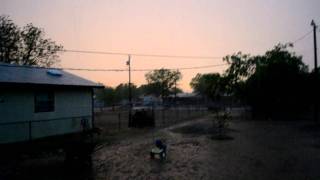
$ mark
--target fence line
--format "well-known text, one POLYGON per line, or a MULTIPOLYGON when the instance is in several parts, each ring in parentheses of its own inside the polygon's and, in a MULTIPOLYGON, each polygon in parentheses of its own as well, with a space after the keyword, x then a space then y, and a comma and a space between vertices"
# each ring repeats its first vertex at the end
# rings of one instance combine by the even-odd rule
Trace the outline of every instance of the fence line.
MULTIPOLYGON (((155 127, 165 127, 195 118, 200 117, 207 114, 207 108, 196 106, 191 106, 187 107, 164 108, 154 109, 155 127)), ((114 131, 115 130, 119 131, 128 128, 128 119, 129 114, 127 110, 101 110, 95 113, 95 120, 96 126, 102 129, 114 131)))

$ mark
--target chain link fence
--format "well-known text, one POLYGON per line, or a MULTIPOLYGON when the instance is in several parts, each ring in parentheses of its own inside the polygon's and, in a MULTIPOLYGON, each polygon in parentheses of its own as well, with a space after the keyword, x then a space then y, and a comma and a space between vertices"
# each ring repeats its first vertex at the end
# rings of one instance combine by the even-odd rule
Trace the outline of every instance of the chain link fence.
MULTIPOLYGON (((208 111, 206 107, 194 106, 185 106, 183 107, 174 107, 166 108, 160 107, 151 109, 148 111, 153 111, 153 115, 155 120, 155 127, 165 127, 186 121, 203 116, 208 114, 208 111)), ((126 109, 123 110, 119 109, 102 108, 95 111, 95 126, 104 130, 111 131, 119 131, 128 128, 129 122, 129 111, 126 109)), ((135 112, 133 109, 132 114, 133 116, 135 112)))

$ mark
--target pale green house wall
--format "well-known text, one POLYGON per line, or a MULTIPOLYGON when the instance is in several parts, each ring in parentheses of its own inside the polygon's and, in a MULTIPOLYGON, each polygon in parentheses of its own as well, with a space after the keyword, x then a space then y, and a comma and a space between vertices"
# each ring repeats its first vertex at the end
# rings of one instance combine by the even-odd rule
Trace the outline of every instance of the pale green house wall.
POLYGON ((0 91, 0 144, 4 143, 26 141, 43 137, 79 132, 80 132, 84 129, 80 122, 85 118, 90 129, 92 126, 92 102, 91 89, 60 89, 55 90, 53 89, 55 100, 55 108, 53 112, 46 112, 34 113, 34 95, 36 90, 20 90, 8 91, 10 90, 0 91))

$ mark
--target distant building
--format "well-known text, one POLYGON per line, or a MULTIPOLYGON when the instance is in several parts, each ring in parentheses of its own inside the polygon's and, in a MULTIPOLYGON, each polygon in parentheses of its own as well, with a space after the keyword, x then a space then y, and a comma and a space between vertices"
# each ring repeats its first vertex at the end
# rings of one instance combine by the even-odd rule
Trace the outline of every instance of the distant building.
POLYGON ((141 96, 140 98, 142 101, 142 105, 145 106, 156 106, 162 103, 162 102, 161 98, 157 97, 153 95, 148 95, 144 96, 141 96))
POLYGON ((167 99, 166 101, 172 104, 183 105, 196 105, 202 103, 203 105, 204 101, 203 98, 199 95, 195 93, 179 93, 175 95, 170 95, 167 99))
POLYGON ((94 126, 93 105, 93 88, 99 88, 103 86, 64 71, 59 70, 24 66, 20 66, 5 64, 0 64, 0 144, 27 141, 51 136, 55 136, 76 133, 90 129, 94 126))

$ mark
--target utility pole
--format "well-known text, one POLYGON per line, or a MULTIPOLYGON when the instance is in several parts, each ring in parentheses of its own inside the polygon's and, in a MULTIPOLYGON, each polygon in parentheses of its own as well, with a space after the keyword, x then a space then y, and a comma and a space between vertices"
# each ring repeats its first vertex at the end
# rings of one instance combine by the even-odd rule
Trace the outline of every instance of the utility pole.
POLYGON ((129 102, 129 119, 128 126, 131 127, 132 125, 132 96, 131 81, 131 57, 132 56, 128 55, 128 59, 127 63, 129 70, 129 82, 128 86, 129 92, 129 98, 128 96, 129 102))
POLYGON ((316 35, 317 27, 316 22, 315 24, 314 20, 312 20, 311 25, 312 26, 313 26, 314 42, 314 68, 316 75, 318 72, 317 67, 318 69, 317 60, 317 39, 316 35))
MULTIPOLYGON (((175 88, 174 93, 174 102, 176 107, 177 105, 177 79, 175 79, 174 84, 174 90, 175 88)), ((177 71, 178 73, 178 68, 177 71)))
POLYGON ((314 111, 314 119, 317 123, 318 121, 318 101, 319 97, 318 92, 319 94, 318 89, 319 89, 318 86, 318 73, 317 56, 317 38, 316 36, 317 26, 313 19, 310 26, 313 26, 314 42, 314 78, 315 84, 314 82, 315 88, 315 94, 314 111))

